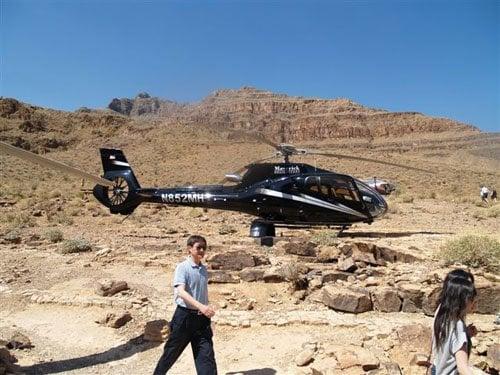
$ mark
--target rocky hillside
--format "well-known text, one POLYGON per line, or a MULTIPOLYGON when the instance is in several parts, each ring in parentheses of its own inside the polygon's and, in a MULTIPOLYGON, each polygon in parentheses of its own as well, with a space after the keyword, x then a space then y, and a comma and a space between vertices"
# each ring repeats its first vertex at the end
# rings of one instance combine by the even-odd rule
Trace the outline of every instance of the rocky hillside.
POLYGON ((347 99, 315 99, 283 95, 247 87, 236 90, 220 90, 215 92, 196 104, 180 104, 151 97, 147 94, 141 93, 134 99, 113 99, 108 108, 128 116, 157 116, 169 122, 207 125, 211 127, 241 129, 259 131, 271 138, 283 142, 293 142, 326 140, 334 138, 372 138, 430 133, 480 131, 472 126, 448 119, 431 117, 415 112, 393 112, 365 107, 347 99))

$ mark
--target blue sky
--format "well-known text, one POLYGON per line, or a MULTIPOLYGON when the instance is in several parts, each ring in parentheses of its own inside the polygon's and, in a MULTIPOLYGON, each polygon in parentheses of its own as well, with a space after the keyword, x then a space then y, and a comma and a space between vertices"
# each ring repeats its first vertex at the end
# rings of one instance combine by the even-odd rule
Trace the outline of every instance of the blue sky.
POLYGON ((486 131, 500 131, 500 0, 457 0, 299 1, 289 0, 233 1, 30 0, 1 0, 0 46, 1 72, 0 95, 51 108, 73 110, 82 106, 103 108, 115 97, 132 97, 144 90, 152 95, 183 102, 198 101, 216 89, 250 86, 296 96, 327 98, 346 97, 367 106, 397 111, 415 111, 434 116, 450 118, 474 125, 486 131))

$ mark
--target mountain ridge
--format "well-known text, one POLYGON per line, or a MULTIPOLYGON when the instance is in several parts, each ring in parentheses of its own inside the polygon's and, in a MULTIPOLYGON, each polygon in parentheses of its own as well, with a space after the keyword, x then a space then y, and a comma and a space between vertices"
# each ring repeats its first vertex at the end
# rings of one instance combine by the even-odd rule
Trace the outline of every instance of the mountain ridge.
POLYGON ((262 132, 265 136, 285 142, 295 142, 321 140, 327 140, 333 138, 371 138, 393 136, 401 136, 414 133, 438 133, 450 131, 463 132, 481 132, 477 127, 449 119, 428 116, 414 111, 392 112, 381 109, 367 107, 346 98, 327 99, 296 97, 248 87, 237 89, 218 89, 197 103, 189 104, 182 104, 141 93, 133 99, 125 98, 114 98, 107 108, 124 115, 134 117, 152 117, 161 119, 167 122, 206 125, 213 127, 262 132))

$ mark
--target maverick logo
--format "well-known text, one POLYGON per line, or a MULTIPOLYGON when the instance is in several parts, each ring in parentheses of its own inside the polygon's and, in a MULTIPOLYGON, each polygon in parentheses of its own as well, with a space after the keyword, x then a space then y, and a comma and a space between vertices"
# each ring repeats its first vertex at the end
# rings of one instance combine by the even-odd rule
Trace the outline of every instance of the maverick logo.
POLYGON ((287 167, 275 166, 274 169, 274 174, 293 174, 300 173, 300 169, 299 166, 291 166, 287 167))

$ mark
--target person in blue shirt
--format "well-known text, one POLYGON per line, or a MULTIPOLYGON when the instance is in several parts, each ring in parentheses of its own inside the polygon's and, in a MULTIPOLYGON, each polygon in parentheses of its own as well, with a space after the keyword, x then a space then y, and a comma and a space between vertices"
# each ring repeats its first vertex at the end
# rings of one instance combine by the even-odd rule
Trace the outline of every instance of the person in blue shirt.
POLYGON ((212 338, 211 319, 215 313, 215 309, 208 304, 208 275, 206 267, 201 263, 206 251, 207 243, 204 237, 197 235, 191 235, 187 241, 188 258, 176 266, 173 285, 174 289, 174 299, 177 306, 170 324, 170 333, 162 354, 154 371, 154 375, 166 374, 189 343, 191 344, 197 375, 216 375, 217 371, 212 338))

